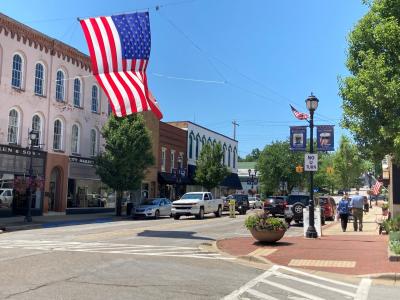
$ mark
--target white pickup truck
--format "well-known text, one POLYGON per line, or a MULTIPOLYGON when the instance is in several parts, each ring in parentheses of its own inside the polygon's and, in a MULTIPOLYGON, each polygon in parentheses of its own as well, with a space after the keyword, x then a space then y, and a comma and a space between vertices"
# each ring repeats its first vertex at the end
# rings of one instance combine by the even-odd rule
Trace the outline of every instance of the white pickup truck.
POLYGON ((177 200, 172 203, 172 216, 177 220, 183 215, 187 216, 191 215, 195 215, 199 219, 203 219, 205 214, 211 213, 215 213, 215 217, 221 217, 222 213, 223 205, 223 199, 214 199, 212 194, 209 192, 191 192, 183 195, 180 200, 177 200))

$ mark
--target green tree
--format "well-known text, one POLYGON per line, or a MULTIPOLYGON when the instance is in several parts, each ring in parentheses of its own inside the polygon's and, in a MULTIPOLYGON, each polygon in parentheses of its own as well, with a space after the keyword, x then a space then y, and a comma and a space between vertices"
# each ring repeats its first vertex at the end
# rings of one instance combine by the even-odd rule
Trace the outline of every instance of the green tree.
POLYGON ((261 150, 257 148, 256 148, 252 150, 250 154, 246 155, 246 157, 244 158, 239 157, 238 160, 240 162, 254 162, 258 160, 261 153, 261 150))
POLYGON ((351 131, 359 148, 375 162, 379 161, 387 154, 393 154, 395 159, 399 162, 400 154, 400 117, 400 64, 400 2, 392 0, 380 0, 368 1, 364 0, 365 4, 369 5, 369 11, 358 23, 350 34, 348 39, 349 45, 347 61, 347 67, 352 75, 340 80, 340 94, 343 99, 344 116, 341 124, 351 131))
POLYGON ((283 180, 287 182, 288 186, 288 191, 290 192, 294 186, 299 186, 303 187, 305 183, 306 177, 303 173, 296 173, 295 169, 297 165, 304 165, 304 153, 291 151, 289 141, 276 141, 269 145, 267 145, 261 153, 257 163, 257 168, 260 172, 260 182, 263 192, 267 194, 271 194, 279 192, 279 183, 283 180))
POLYGON ((337 178, 337 174, 334 169, 334 164, 335 154, 330 154, 320 153, 318 158, 319 162, 318 165, 318 170, 315 174, 314 179, 314 185, 319 188, 325 188, 329 189, 332 194, 336 187, 338 182, 337 178))
POLYGON ((334 171, 336 175, 336 179, 338 184, 341 188, 349 189, 353 187, 357 187, 359 183, 359 179, 363 172, 365 171, 366 165, 365 161, 361 158, 360 154, 355 144, 351 143, 351 141, 346 137, 342 135, 339 148, 334 155, 334 171))
POLYGON ((218 142, 215 146, 211 146, 208 142, 202 148, 199 158, 196 164, 196 168, 195 181, 209 191, 213 188, 219 185, 222 181, 229 173, 227 168, 222 162, 223 157, 223 153, 221 145, 218 142))
POLYGON ((122 192, 130 190, 138 190, 145 176, 145 172, 148 167, 154 164, 154 158, 151 149, 151 143, 150 134, 146 128, 142 115, 135 114, 122 118, 111 116, 103 128, 102 135, 105 140, 105 151, 99 154, 95 162, 96 171, 102 181, 117 192, 116 214, 121 216, 121 206, 122 192))

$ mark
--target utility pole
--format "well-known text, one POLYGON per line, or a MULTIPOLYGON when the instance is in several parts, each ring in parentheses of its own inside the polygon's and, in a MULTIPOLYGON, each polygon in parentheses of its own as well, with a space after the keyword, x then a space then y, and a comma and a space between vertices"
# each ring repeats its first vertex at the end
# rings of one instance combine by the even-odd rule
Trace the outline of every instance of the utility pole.
POLYGON ((232 123, 234 128, 232 129, 234 129, 233 134, 233 139, 236 140, 236 126, 240 126, 239 125, 236 121, 235 119, 232 123))

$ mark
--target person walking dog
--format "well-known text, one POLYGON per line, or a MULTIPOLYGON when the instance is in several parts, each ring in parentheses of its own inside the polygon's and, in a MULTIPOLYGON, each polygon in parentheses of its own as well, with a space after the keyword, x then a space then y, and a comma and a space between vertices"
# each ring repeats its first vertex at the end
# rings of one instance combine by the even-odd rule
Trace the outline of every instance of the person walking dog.
POLYGON ((364 200, 364 196, 356 195, 355 195, 352 199, 350 203, 351 210, 353 215, 353 220, 354 218, 353 225, 354 231, 358 231, 356 230, 362 231, 363 227, 363 214, 364 200))
POLYGON ((346 232, 349 215, 350 210, 349 209, 349 200, 348 193, 345 193, 343 197, 339 202, 337 208, 338 213, 341 221, 341 227, 343 232, 346 232))

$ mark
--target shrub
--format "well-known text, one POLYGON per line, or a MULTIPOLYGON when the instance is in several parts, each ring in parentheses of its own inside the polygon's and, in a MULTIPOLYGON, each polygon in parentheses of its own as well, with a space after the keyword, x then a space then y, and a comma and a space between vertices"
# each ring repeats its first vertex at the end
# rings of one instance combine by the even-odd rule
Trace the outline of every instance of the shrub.
POLYGON ((400 231, 400 215, 397 216, 389 220, 385 220, 383 223, 383 225, 385 229, 385 231, 390 232, 396 232, 400 231))
POLYGON ((263 230, 277 231, 280 230, 287 230, 288 227, 286 223, 282 220, 278 218, 271 217, 268 213, 264 212, 257 212, 256 214, 250 215, 246 218, 245 223, 245 227, 250 230, 251 229, 255 229, 260 231, 263 230))
POLYGON ((400 241, 396 240, 392 240, 391 242, 390 240, 390 248, 396 255, 400 255, 400 241))
POLYGON ((389 240, 392 241, 396 241, 394 240, 400 241, 400 231, 391 231, 393 232, 389 232, 389 240))

